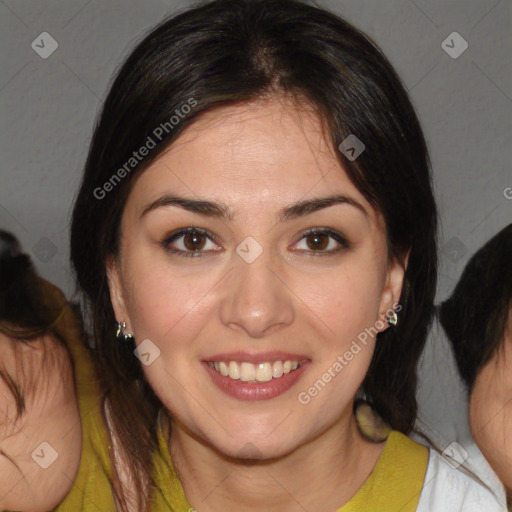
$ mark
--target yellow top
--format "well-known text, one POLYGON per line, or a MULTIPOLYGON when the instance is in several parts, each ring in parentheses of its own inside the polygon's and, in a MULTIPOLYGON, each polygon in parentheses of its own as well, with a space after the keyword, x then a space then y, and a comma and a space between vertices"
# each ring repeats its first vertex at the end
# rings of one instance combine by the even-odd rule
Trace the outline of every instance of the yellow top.
MULTIPOLYGON (((110 484, 111 466, 109 458, 109 442, 107 429, 102 416, 99 387, 94 375, 93 363, 85 346, 81 345, 79 340, 69 340, 70 349, 73 360, 83 435, 81 460, 78 473, 73 486, 63 501, 55 508, 53 512, 114 512, 116 508, 110 484)), ((337 511, 342 512, 414 512, 417 506, 425 475, 428 458, 427 448, 413 441, 398 431, 391 431, 384 449, 371 475, 350 501, 337 511)), ((160 489, 153 498, 153 510, 157 512, 189 512, 192 508, 187 501, 182 487, 173 467, 166 441, 166 434, 159 420, 158 437, 161 456, 155 458, 155 477, 160 489)))

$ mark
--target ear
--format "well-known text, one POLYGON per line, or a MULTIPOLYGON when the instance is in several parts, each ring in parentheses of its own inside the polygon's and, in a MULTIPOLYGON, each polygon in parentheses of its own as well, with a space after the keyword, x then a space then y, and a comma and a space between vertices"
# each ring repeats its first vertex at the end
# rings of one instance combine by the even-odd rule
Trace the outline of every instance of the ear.
POLYGON ((130 321, 125 303, 124 294, 124 289, 122 285, 121 273, 119 264, 116 258, 112 256, 108 257, 106 267, 106 271, 111 301, 116 320, 119 322, 126 322, 128 332, 131 332, 130 321))
POLYGON ((389 260, 385 285, 382 292, 379 310, 379 319, 384 323, 384 327, 378 331, 382 332, 389 328, 388 322, 389 314, 394 311, 398 311, 402 308, 397 308, 402 290, 405 272, 407 268, 410 251, 409 249, 402 259, 393 258, 389 260))

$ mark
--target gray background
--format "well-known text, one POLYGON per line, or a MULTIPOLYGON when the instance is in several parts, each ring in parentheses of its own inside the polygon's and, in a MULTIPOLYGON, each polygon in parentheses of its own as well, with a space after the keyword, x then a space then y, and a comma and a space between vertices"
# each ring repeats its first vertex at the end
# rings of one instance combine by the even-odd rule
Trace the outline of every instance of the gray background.
MULTIPOLYGON (((121 60, 146 31, 168 14, 191 5, 188 1, 84 0, 50 0, 46 1, 0 0, 1 47, 0 108, 2 118, 0 185, 0 226, 15 233, 34 260, 40 273, 72 296, 75 288, 69 271, 68 226, 71 206, 80 178, 94 122, 111 79, 121 60), (58 42, 58 49, 46 59, 41 58, 30 44, 46 31, 58 42)), ((331 0, 318 3, 340 14, 372 37, 382 48, 406 84, 422 122, 431 153, 442 224, 440 236, 441 264, 437 301, 447 298, 471 254, 512 219, 511 124, 512 97, 510 0, 435 1, 429 0, 331 0), (440 45, 455 30, 469 43, 467 50, 454 60, 440 45)), ((467 446, 470 441, 466 420, 466 399, 441 329, 434 329, 422 361, 420 391, 420 426, 442 449, 455 440, 467 446)), ((457 50, 461 45, 449 42, 457 50)))

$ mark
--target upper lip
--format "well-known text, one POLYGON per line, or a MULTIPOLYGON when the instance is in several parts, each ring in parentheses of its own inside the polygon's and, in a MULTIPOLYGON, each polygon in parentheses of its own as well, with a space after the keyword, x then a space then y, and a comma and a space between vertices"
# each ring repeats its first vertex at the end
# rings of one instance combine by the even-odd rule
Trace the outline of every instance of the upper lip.
POLYGON ((277 351, 272 351, 270 352, 255 353, 239 352, 223 353, 210 356, 204 358, 204 362, 228 362, 233 361, 241 363, 242 362, 247 362, 255 364, 273 361, 303 361, 309 360, 309 358, 302 354, 295 354, 287 352, 277 351))

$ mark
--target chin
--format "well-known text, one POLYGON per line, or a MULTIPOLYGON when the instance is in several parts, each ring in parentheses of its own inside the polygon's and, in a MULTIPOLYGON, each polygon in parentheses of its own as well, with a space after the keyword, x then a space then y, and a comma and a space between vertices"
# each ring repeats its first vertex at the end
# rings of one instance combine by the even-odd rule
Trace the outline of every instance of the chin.
POLYGON ((261 436, 243 434, 230 436, 223 436, 223 439, 218 442, 210 438, 208 443, 225 456, 230 458, 251 461, 258 461, 275 459, 285 456, 298 447, 288 432, 281 437, 276 435, 269 437, 266 433, 261 436))

